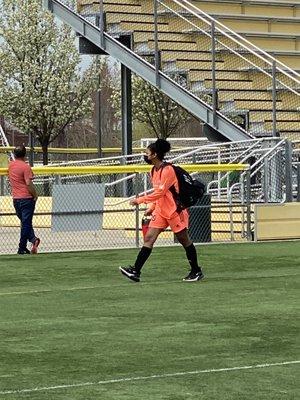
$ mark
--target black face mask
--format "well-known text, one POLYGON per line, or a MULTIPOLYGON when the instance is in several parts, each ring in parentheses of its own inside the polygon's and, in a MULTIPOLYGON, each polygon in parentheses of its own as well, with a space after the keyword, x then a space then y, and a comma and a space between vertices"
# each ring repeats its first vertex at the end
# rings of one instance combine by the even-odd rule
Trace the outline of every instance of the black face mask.
POLYGON ((152 165, 151 159, 150 161, 147 155, 144 155, 144 161, 148 164, 152 165))

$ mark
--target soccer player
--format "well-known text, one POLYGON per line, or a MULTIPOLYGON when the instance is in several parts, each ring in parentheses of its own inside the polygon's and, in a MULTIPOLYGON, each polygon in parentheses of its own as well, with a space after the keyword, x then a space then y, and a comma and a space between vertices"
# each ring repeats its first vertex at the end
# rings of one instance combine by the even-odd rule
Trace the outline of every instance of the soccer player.
POLYGON ((191 282, 198 281, 204 278, 203 272, 198 264, 196 250, 194 245, 190 239, 188 233, 188 222, 189 218, 187 209, 178 212, 176 203, 170 190, 173 185, 178 193, 178 181, 174 170, 172 166, 164 163, 165 154, 170 151, 170 145, 168 141, 159 138, 156 142, 152 143, 147 147, 145 157, 144 155, 145 162, 154 166, 151 174, 154 191, 150 194, 139 197, 130 201, 130 205, 134 206, 143 203, 150 204, 144 215, 152 216, 148 230, 145 236, 143 245, 133 266, 125 267, 120 267, 121 273, 132 281, 139 282, 142 268, 152 251, 153 246, 160 233, 169 226, 176 236, 177 240, 184 247, 191 269, 189 273, 182 281, 191 282))
POLYGON ((14 150, 15 160, 9 163, 8 173, 11 189, 12 189, 13 203, 16 213, 21 223, 21 228, 18 254, 36 254, 41 240, 35 236, 34 230, 32 225, 32 221, 36 203, 38 197, 33 182, 32 184, 33 174, 30 165, 25 160, 26 154, 26 150, 25 146, 17 146, 14 150), (31 252, 27 247, 27 243, 28 241, 32 243, 31 252))

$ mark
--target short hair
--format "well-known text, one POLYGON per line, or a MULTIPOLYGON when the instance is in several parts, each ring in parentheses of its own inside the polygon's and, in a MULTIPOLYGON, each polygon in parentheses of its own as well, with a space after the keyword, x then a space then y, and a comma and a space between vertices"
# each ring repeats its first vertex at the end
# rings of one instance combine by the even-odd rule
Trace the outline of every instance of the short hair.
POLYGON ((16 146, 14 150, 14 154, 16 158, 24 158, 26 155, 26 149, 24 145, 20 145, 22 146, 16 146))

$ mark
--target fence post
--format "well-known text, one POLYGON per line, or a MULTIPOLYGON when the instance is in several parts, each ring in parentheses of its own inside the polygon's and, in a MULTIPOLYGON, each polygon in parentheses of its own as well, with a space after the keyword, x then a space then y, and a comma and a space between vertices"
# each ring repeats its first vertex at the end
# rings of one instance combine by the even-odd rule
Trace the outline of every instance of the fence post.
POLYGON ((4 176, 0 176, 0 195, 3 196, 4 196, 5 192, 4 194, 4 176))
POLYGON ((286 202, 292 202, 293 200, 292 185, 292 153, 293 149, 292 148, 292 144, 290 141, 286 140, 285 145, 285 176, 286 196, 286 202))
MULTIPOLYGON (((221 171, 218 171, 218 179, 217 177, 218 181, 217 192, 218 193, 217 198, 220 199, 221 199, 221 171)), ((222 150, 218 149, 218 164, 221 164, 221 151, 222 150)))
POLYGON ((30 146, 29 155, 29 162, 30 166, 34 166, 34 136, 32 132, 30 132, 29 135, 29 148, 30 146))
POLYGON ((232 196, 230 196, 229 201, 229 209, 230 225, 230 237, 231 241, 233 241, 235 240, 234 235, 234 228, 233 215, 233 211, 232 196))
POLYGON ((246 197, 247 217, 247 240, 250 241, 252 240, 251 223, 251 175, 250 177, 251 172, 250 167, 246 172, 246 197))
POLYGON ((159 89, 160 87, 160 80, 159 76, 160 64, 160 55, 158 41, 158 1, 156 0, 154 0, 154 32, 155 52, 155 61, 156 81, 156 85, 159 89))
MULTIPOLYGON (((139 223, 140 225, 139 216, 139 205, 136 205, 135 212, 135 233, 135 242, 136 248, 139 248, 139 223)), ((136 197, 137 197, 139 193, 139 189, 138 180, 139 175, 137 172, 135 175, 135 193, 136 197)))
POLYGON ((276 111, 277 105, 276 103, 277 101, 276 79, 276 60, 274 60, 272 64, 272 117, 273 121, 272 128, 272 133, 273 137, 276 137, 277 135, 277 119, 276 121, 277 115, 277 109, 276 111))
POLYGON ((266 157, 264 160, 264 183, 263 181, 264 199, 267 204, 269 201, 269 161, 266 157))
POLYGON ((298 163, 297 166, 297 202, 300 202, 300 163, 298 163))
POLYGON ((244 205, 245 201, 244 194, 244 190, 243 183, 241 178, 240 176, 240 181, 241 199, 241 206, 242 204, 241 211, 241 223, 242 221, 241 228, 241 237, 244 238, 245 238, 245 210, 244 205))

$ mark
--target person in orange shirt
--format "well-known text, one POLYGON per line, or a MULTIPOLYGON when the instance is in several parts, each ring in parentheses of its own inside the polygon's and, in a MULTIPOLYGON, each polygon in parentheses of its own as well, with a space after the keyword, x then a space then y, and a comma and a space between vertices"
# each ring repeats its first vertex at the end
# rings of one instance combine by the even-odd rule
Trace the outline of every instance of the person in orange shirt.
POLYGON ((33 174, 30 165, 25 162, 26 152, 25 146, 17 146, 14 150, 15 159, 9 163, 8 172, 9 179, 12 192, 13 204, 17 215, 20 220, 21 224, 20 240, 19 243, 18 254, 36 254, 40 243, 40 239, 36 237, 32 224, 32 221, 36 202, 38 197, 34 186, 32 182, 33 178, 33 174), (27 248, 27 243, 28 241, 32 243, 31 252, 27 248))
POLYGON ((189 237, 188 230, 189 215, 187 210, 177 211, 177 206, 170 189, 173 185, 178 193, 179 190, 177 178, 174 170, 172 166, 163 162, 166 153, 170 151, 170 145, 168 141, 159 138, 156 142, 152 143, 148 146, 144 157, 146 162, 153 165, 152 175, 153 193, 139 197, 130 201, 130 205, 134 206, 143 203, 150 204, 144 215, 152 216, 149 227, 144 239, 144 243, 133 266, 125 267, 120 267, 121 273, 132 281, 139 282, 142 267, 150 255, 154 244, 160 233, 169 226, 176 236, 177 239, 185 249, 187 258, 191 268, 190 272, 183 280, 186 282, 198 281, 204 278, 203 272, 198 264, 196 249, 189 237))

